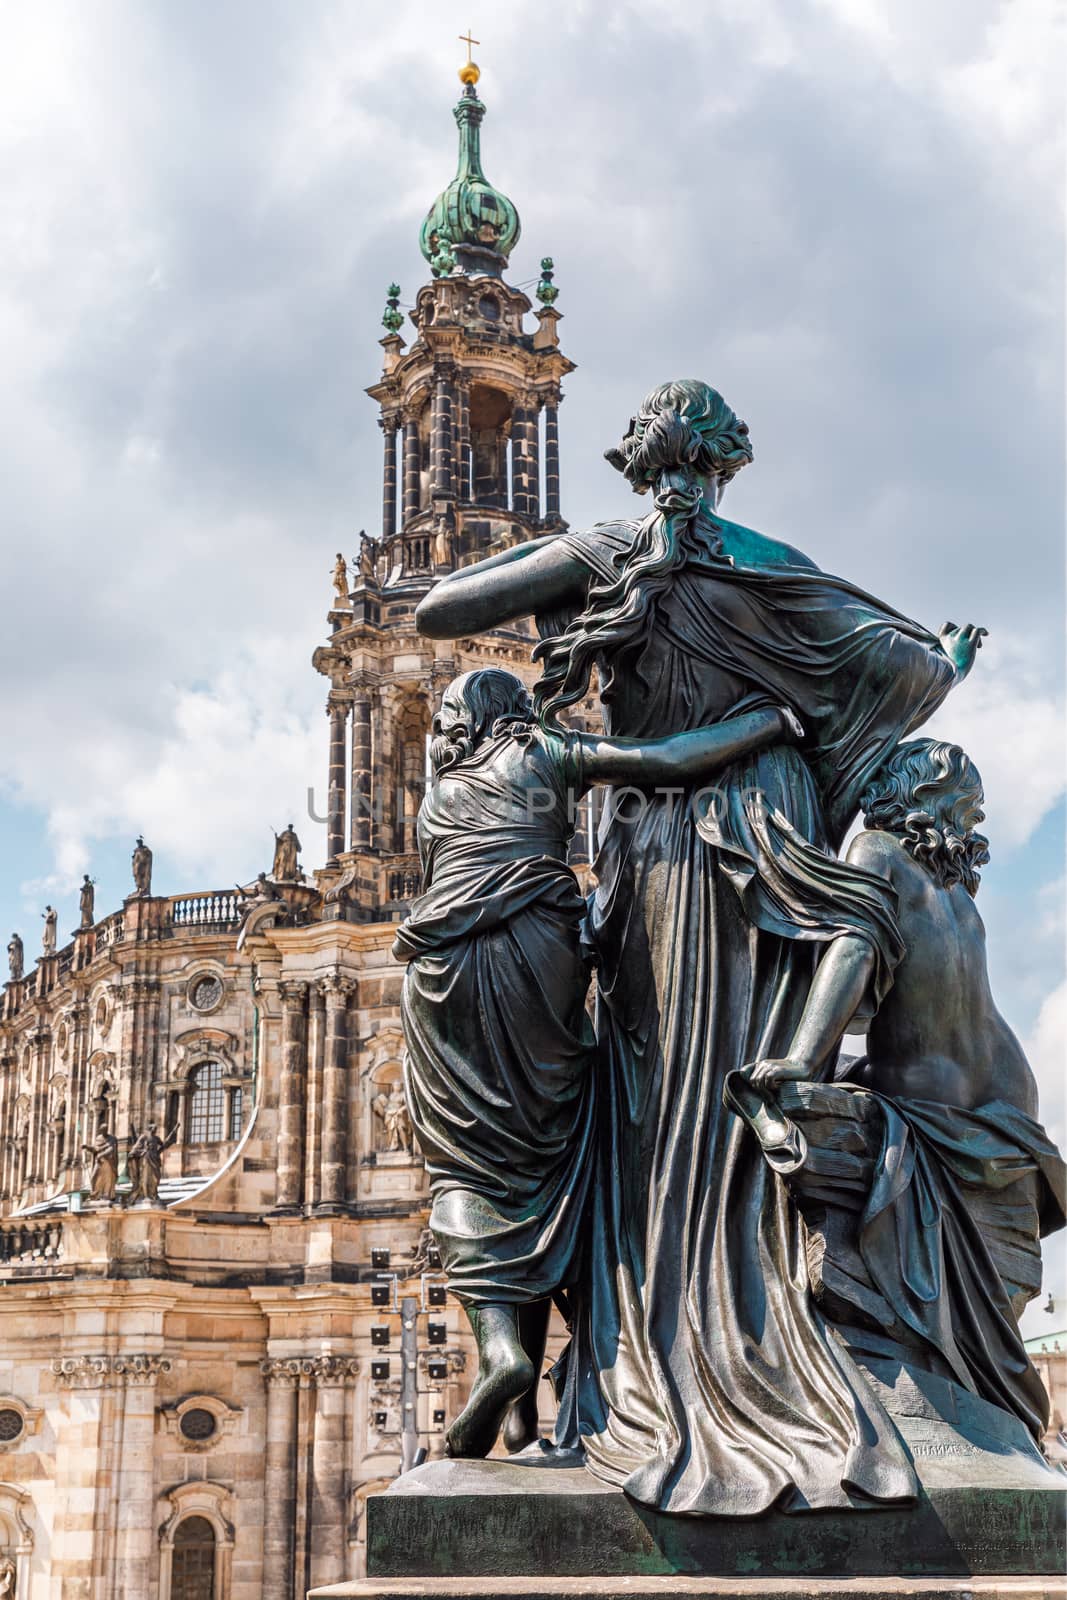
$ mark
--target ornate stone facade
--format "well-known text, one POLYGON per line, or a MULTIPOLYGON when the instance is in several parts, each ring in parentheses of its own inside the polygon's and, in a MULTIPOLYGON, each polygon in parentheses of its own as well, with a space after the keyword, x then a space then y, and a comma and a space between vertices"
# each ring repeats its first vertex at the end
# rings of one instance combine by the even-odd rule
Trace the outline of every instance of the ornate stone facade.
MULTIPOLYGON (((493 239, 483 178, 477 237, 433 238, 433 280, 416 296, 411 347, 399 336, 399 290, 389 296, 382 378, 368 391, 379 406, 384 445, 381 535, 363 547, 346 594, 347 565, 334 569, 334 599, 314 666, 328 678, 328 835, 327 864, 308 878, 289 861, 242 890, 153 895, 150 852, 139 840, 131 896, 98 921, 89 884, 77 933, 4 987, 0 1019, 0 1450, 0 1556, 13 1562, 20 1599, 101 1596, 288 1600, 361 1571, 364 1501, 417 1445, 435 1454, 469 1383, 465 1318, 445 1297, 425 1233, 427 1183, 398 1099, 402 1043, 398 1013, 402 971, 388 954, 394 930, 420 880, 414 833, 429 725, 444 684, 464 668, 496 662, 529 676, 529 635, 519 627, 455 645, 431 645, 414 633, 413 609, 437 574, 516 541, 560 531, 557 405, 569 362, 559 349, 550 270, 535 329, 524 328, 531 302, 501 277, 519 219, 493 239), (415 1306, 415 1378, 406 1389, 400 1354, 403 1301, 415 1306), (160 1168, 157 1194, 130 1152, 147 1129, 160 1168)), ((461 155, 482 115, 471 85, 460 106, 461 155)))

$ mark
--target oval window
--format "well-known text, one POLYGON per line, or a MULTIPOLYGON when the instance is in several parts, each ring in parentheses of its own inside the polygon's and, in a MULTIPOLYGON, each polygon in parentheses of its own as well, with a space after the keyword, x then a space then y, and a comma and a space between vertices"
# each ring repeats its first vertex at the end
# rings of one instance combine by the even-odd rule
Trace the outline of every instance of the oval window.
POLYGON ((203 1442, 211 1438, 215 1434, 217 1426, 216 1418, 212 1412, 202 1407, 192 1407, 181 1416, 180 1431, 185 1438, 194 1442, 203 1442))
POLYGON ((0 1410, 0 1443, 9 1443, 14 1441, 23 1433, 24 1421, 22 1414, 13 1407, 5 1407, 0 1410))

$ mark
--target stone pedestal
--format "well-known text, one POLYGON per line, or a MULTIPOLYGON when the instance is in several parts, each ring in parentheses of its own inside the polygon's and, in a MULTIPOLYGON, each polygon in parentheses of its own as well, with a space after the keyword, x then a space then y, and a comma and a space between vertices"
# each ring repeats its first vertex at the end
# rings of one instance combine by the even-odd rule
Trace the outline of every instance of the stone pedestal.
POLYGON ((641 1507, 620 1491, 544 1450, 506 1460, 433 1462, 419 1467, 367 1502, 367 1580, 318 1591, 359 1600, 445 1600, 481 1600, 509 1596, 708 1596, 756 1599, 847 1596, 855 1600, 928 1599, 952 1594, 1064 1600, 1066 1478, 1046 1465, 1023 1428, 1005 1413, 931 1374, 872 1361, 867 1369, 915 1460, 922 1493, 914 1505, 731 1518, 671 1517, 641 1507))
POLYGON ((929 1486, 916 1506, 738 1518, 669 1517, 646 1509, 578 1467, 562 1468, 491 1461, 430 1463, 401 1478, 387 1494, 368 1498, 368 1574, 376 1578, 536 1576, 618 1578, 680 1573, 696 1576, 751 1579, 789 1576, 848 1578, 1050 1575, 1064 1572, 1064 1491, 1053 1473, 1042 1487, 929 1486))

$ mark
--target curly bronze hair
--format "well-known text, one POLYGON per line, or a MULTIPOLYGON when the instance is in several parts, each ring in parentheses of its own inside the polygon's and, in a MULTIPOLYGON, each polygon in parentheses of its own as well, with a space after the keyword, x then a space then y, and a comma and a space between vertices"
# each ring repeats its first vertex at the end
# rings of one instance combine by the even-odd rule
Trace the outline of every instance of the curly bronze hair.
POLYGON ((896 834, 904 848, 946 888, 960 882, 972 897, 977 894, 981 869, 989 860, 988 840, 974 829, 973 822, 982 820, 983 785, 976 766, 959 746, 930 739, 918 739, 900 744, 870 781, 860 799, 865 828, 896 834))
MULTIPOLYGON (((533 658, 542 661, 542 675, 533 692, 539 718, 544 726, 555 725, 560 711, 582 699, 588 691, 593 666, 598 657, 613 656, 644 638, 656 597, 666 589, 690 553, 691 532, 704 501, 700 478, 716 477, 723 485, 754 457, 747 428, 716 390, 700 380, 688 379, 661 385, 649 393, 619 446, 606 452, 606 459, 619 469, 638 493, 654 492, 654 510, 636 525, 634 538, 615 578, 591 585, 585 609, 557 636, 540 641, 533 658)), ((612 668, 609 660, 601 673, 602 699, 610 699, 612 668)))
POLYGON ((444 729, 440 712, 433 717, 430 759, 434 774, 438 776, 471 756, 486 736, 496 736, 506 732, 521 733, 531 727, 533 707, 526 685, 514 675, 501 669, 488 668, 473 670, 460 675, 449 684, 445 692, 459 701, 466 714, 449 729, 444 729))

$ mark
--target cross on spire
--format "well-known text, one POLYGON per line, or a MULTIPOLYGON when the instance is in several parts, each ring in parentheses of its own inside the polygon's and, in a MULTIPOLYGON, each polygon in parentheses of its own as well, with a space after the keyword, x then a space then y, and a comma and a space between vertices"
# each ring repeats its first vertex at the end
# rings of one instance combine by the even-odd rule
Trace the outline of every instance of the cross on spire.
POLYGON ((470 29, 468 27, 468 34, 459 36, 460 42, 466 43, 468 48, 468 65, 472 64, 472 49, 474 45, 479 45, 480 41, 471 37, 470 29))

